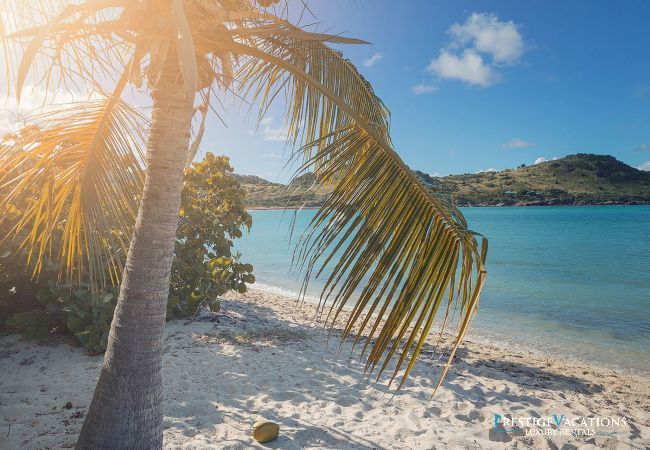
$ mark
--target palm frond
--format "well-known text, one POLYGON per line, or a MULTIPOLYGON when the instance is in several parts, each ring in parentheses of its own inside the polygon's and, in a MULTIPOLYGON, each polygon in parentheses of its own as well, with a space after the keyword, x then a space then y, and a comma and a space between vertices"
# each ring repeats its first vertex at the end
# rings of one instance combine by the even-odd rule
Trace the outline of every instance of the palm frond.
POLYGON ((326 267, 332 268, 320 300, 323 305, 331 301, 329 320, 333 323, 349 303, 353 303, 344 330, 343 340, 355 331, 355 346, 365 334, 362 354, 368 351, 367 370, 381 376, 395 356, 396 362, 391 381, 403 370, 400 387, 406 380, 437 318, 441 335, 454 320, 454 334, 447 361, 436 388, 440 385, 477 309, 479 297, 486 275, 484 264, 487 248, 485 238, 480 246, 461 213, 445 199, 428 190, 401 160, 392 147, 389 132, 389 112, 353 65, 319 39, 307 39, 282 20, 276 23, 284 31, 240 39, 232 45, 232 53, 246 58, 236 75, 246 93, 260 101, 262 111, 278 96, 286 101, 291 135, 301 146, 303 162, 301 170, 313 170, 320 182, 333 182, 336 187, 311 222, 310 230, 303 238, 296 260, 306 268, 306 278, 321 275, 326 267))
POLYGON ((58 89, 86 91, 88 86, 99 90, 103 82, 112 78, 117 71, 121 72, 130 58, 133 44, 118 24, 119 13, 129 2, 125 0, 89 0, 74 2, 63 0, 5 0, 0 5, 0 13, 5 19, 0 27, 0 38, 7 68, 9 93, 14 90, 18 100, 29 76, 33 84, 45 89, 48 94, 54 94, 58 89))
POLYGON ((0 199, 1 204, 13 203, 20 196, 29 196, 23 216, 6 239, 22 239, 21 246, 27 251, 35 275, 39 273, 45 261, 56 252, 61 265, 61 274, 69 279, 75 275, 87 277, 94 286, 118 281, 138 208, 144 180, 142 168, 144 141, 144 118, 131 107, 114 97, 104 97, 97 100, 68 105, 65 109, 41 114, 30 119, 29 126, 5 138, 0 145, 0 185, 9 189, 7 195, 0 199), (58 232, 61 237, 60 249, 52 246, 58 232))

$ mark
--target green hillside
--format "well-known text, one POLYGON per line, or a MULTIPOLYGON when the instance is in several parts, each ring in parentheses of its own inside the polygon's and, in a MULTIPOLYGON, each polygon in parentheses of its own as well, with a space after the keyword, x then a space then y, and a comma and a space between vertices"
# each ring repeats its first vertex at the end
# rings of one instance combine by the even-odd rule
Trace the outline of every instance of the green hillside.
MULTIPOLYGON (((451 197, 461 206, 515 205, 519 206, 548 205, 640 204, 650 204, 650 172, 644 172, 622 163, 612 156, 587 154, 577 154, 531 166, 494 172, 433 177, 417 170, 415 172, 425 184, 435 190, 451 197)), ((250 207, 310 207, 319 206, 329 192, 329 188, 314 185, 314 175, 308 174, 294 180, 289 186, 270 182, 256 176, 238 176, 248 192, 247 201, 250 207)))
POLYGON ((250 208, 277 208, 316 207, 321 205, 331 189, 326 186, 320 186, 316 184, 314 175, 310 173, 296 178, 288 185, 271 182, 257 176, 245 175, 236 175, 241 183, 245 188, 247 192, 247 203, 250 208))

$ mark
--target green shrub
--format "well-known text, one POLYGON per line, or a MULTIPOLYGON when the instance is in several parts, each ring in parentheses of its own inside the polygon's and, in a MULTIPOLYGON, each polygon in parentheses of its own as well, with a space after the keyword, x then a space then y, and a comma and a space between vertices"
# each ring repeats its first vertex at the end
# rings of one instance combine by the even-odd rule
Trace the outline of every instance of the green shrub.
MULTIPOLYGON (((56 273, 50 273, 51 278, 45 286, 40 286, 36 291, 35 296, 36 302, 31 302, 27 308, 17 302, 13 304, 16 308, 6 321, 6 326, 20 331, 28 337, 41 340, 47 338, 51 333, 62 332, 72 334, 79 343, 91 353, 100 353, 104 351, 107 344, 108 334, 118 294, 118 286, 93 292, 86 282, 75 285, 56 285, 56 273)), ((2 302, 6 307, 11 306, 5 298, 2 302)))
POLYGON ((185 183, 182 193, 182 204, 170 284, 170 297, 167 310, 168 319, 175 317, 183 317, 194 314, 200 305, 204 305, 213 311, 218 311, 220 306, 217 297, 229 290, 236 290, 241 293, 246 292, 246 283, 252 283, 256 280, 252 274, 253 265, 240 263, 241 255, 232 253, 233 240, 242 236, 241 228, 251 229, 252 219, 245 209, 245 192, 239 183, 232 175, 232 170, 227 157, 218 157, 208 152, 203 161, 195 163, 185 171, 185 183))
MULTIPOLYGON (((215 156, 208 152, 204 161, 195 163, 185 171, 185 184, 171 276, 167 319, 192 316, 201 305, 213 311, 219 311, 218 297, 229 290, 246 291, 246 285, 255 282, 252 265, 240 262, 241 255, 232 253, 233 239, 242 237, 241 227, 250 228, 252 219, 245 209, 245 193, 233 175, 228 158, 215 156)), ((17 240, 3 242, 0 248, 0 317, 5 318, 0 324, 19 331, 32 338, 43 339, 56 332, 71 333, 91 354, 105 351, 111 322, 119 291, 119 285, 93 291, 86 282, 78 281, 72 284, 60 285, 56 261, 51 261, 35 280, 27 268, 28 256, 21 250, 17 240)), ((0 223, 0 232, 4 237, 20 218, 21 204, 6 205, 0 223)))

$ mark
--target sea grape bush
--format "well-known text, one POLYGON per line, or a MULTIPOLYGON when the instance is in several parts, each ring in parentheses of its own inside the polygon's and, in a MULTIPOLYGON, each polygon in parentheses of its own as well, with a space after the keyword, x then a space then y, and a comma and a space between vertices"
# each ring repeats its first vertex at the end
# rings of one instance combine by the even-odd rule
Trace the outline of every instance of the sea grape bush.
POLYGON ((182 193, 181 207, 170 285, 170 296, 167 309, 167 317, 182 317, 193 314, 199 305, 204 305, 213 311, 218 311, 220 306, 217 297, 229 290, 236 290, 241 293, 246 292, 246 283, 253 283, 255 279, 252 273, 253 265, 240 263, 241 255, 232 253, 233 240, 242 236, 242 228, 251 229, 252 219, 245 209, 245 192, 237 180, 233 177, 228 158, 207 153, 203 161, 195 163, 185 171, 185 183, 182 193))
POLYGON ((54 277, 48 280, 48 286, 39 288, 36 292, 36 298, 39 308, 32 304, 32 309, 16 312, 7 318, 7 325, 20 330, 27 336, 38 339, 45 339, 52 331, 69 331, 83 347, 92 353, 102 353, 105 349, 119 287, 115 286, 97 291, 91 291, 87 283, 81 282, 74 286, 68 285, 57 285, 54 277))
MULTIPOLYGON (((245 209, 245 192, 233 175, 228 159, 208 153, 203 161, 194 163, 185 170, 185 186, 182 193, 182 200, 167 311, 167 320, 191 316, 202 306, 216 312, 220 308, 218 297, 229 290, 246 292, 246 285, 255 282, 252 265, 241 262, 241 255, 232 251, 233 240, 242 236, 242 229, 250 229, 253 221, 245 209)), ((83 279, 70 284, 60 284, 57 261, 50 261, 37 280, 31 277, 31 273, 24 270, 26 255, 17 239, 0 243, 0 314, 4 326, 23 332, 28 337, 43 339, 56 332, 68 332, 92 354, 105 351, 111 321, 119 292, 117 285, 94 290, 83 279)), ((20 218, 23 205, 19 202, 4 206, 0 220, 0 233, 5 236, 20 218)))

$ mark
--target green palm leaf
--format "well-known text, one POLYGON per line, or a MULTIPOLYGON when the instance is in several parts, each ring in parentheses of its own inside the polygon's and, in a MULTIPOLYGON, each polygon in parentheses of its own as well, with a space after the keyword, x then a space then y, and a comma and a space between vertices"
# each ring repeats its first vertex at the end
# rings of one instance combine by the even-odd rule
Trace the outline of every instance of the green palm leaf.
POLYGON ((306 268, 307 277, 321 275, 327 265, 332 269, 321 298, 321 303, 331 302, 329 320, 333 323, 350 303, 351 308, 344 328, 343 339, 356 332, 355 345, 365 336, 362 353, 368 351, 367 370, 381 376, 393 358, 397 358, 391 381, 403 370, 400 387, 409 374, 437 318, 441 334, 449 325, 453 312, 457 310, 448 359, 436 388, 440 384, 477 308, 486 273, 484 266, 487 248, 485 238, 480 246, 461 213, 445 199, 427 189, 401 160, 392 147, 389 132, 389 112, 349 61, 317 39, 305 39, 288 24, 279 22, 279 32, 238 40, 233 53, 250 57, 237 73, 246 92, 259 100, 263 111, 272 100, 284 93, 287 100, 289 125, 294 141, 301 143, 302 171, 313 170, 319 181, 335 183, 333 192, 312 220, 310 232, 305 235, 296 260, 306 268))

